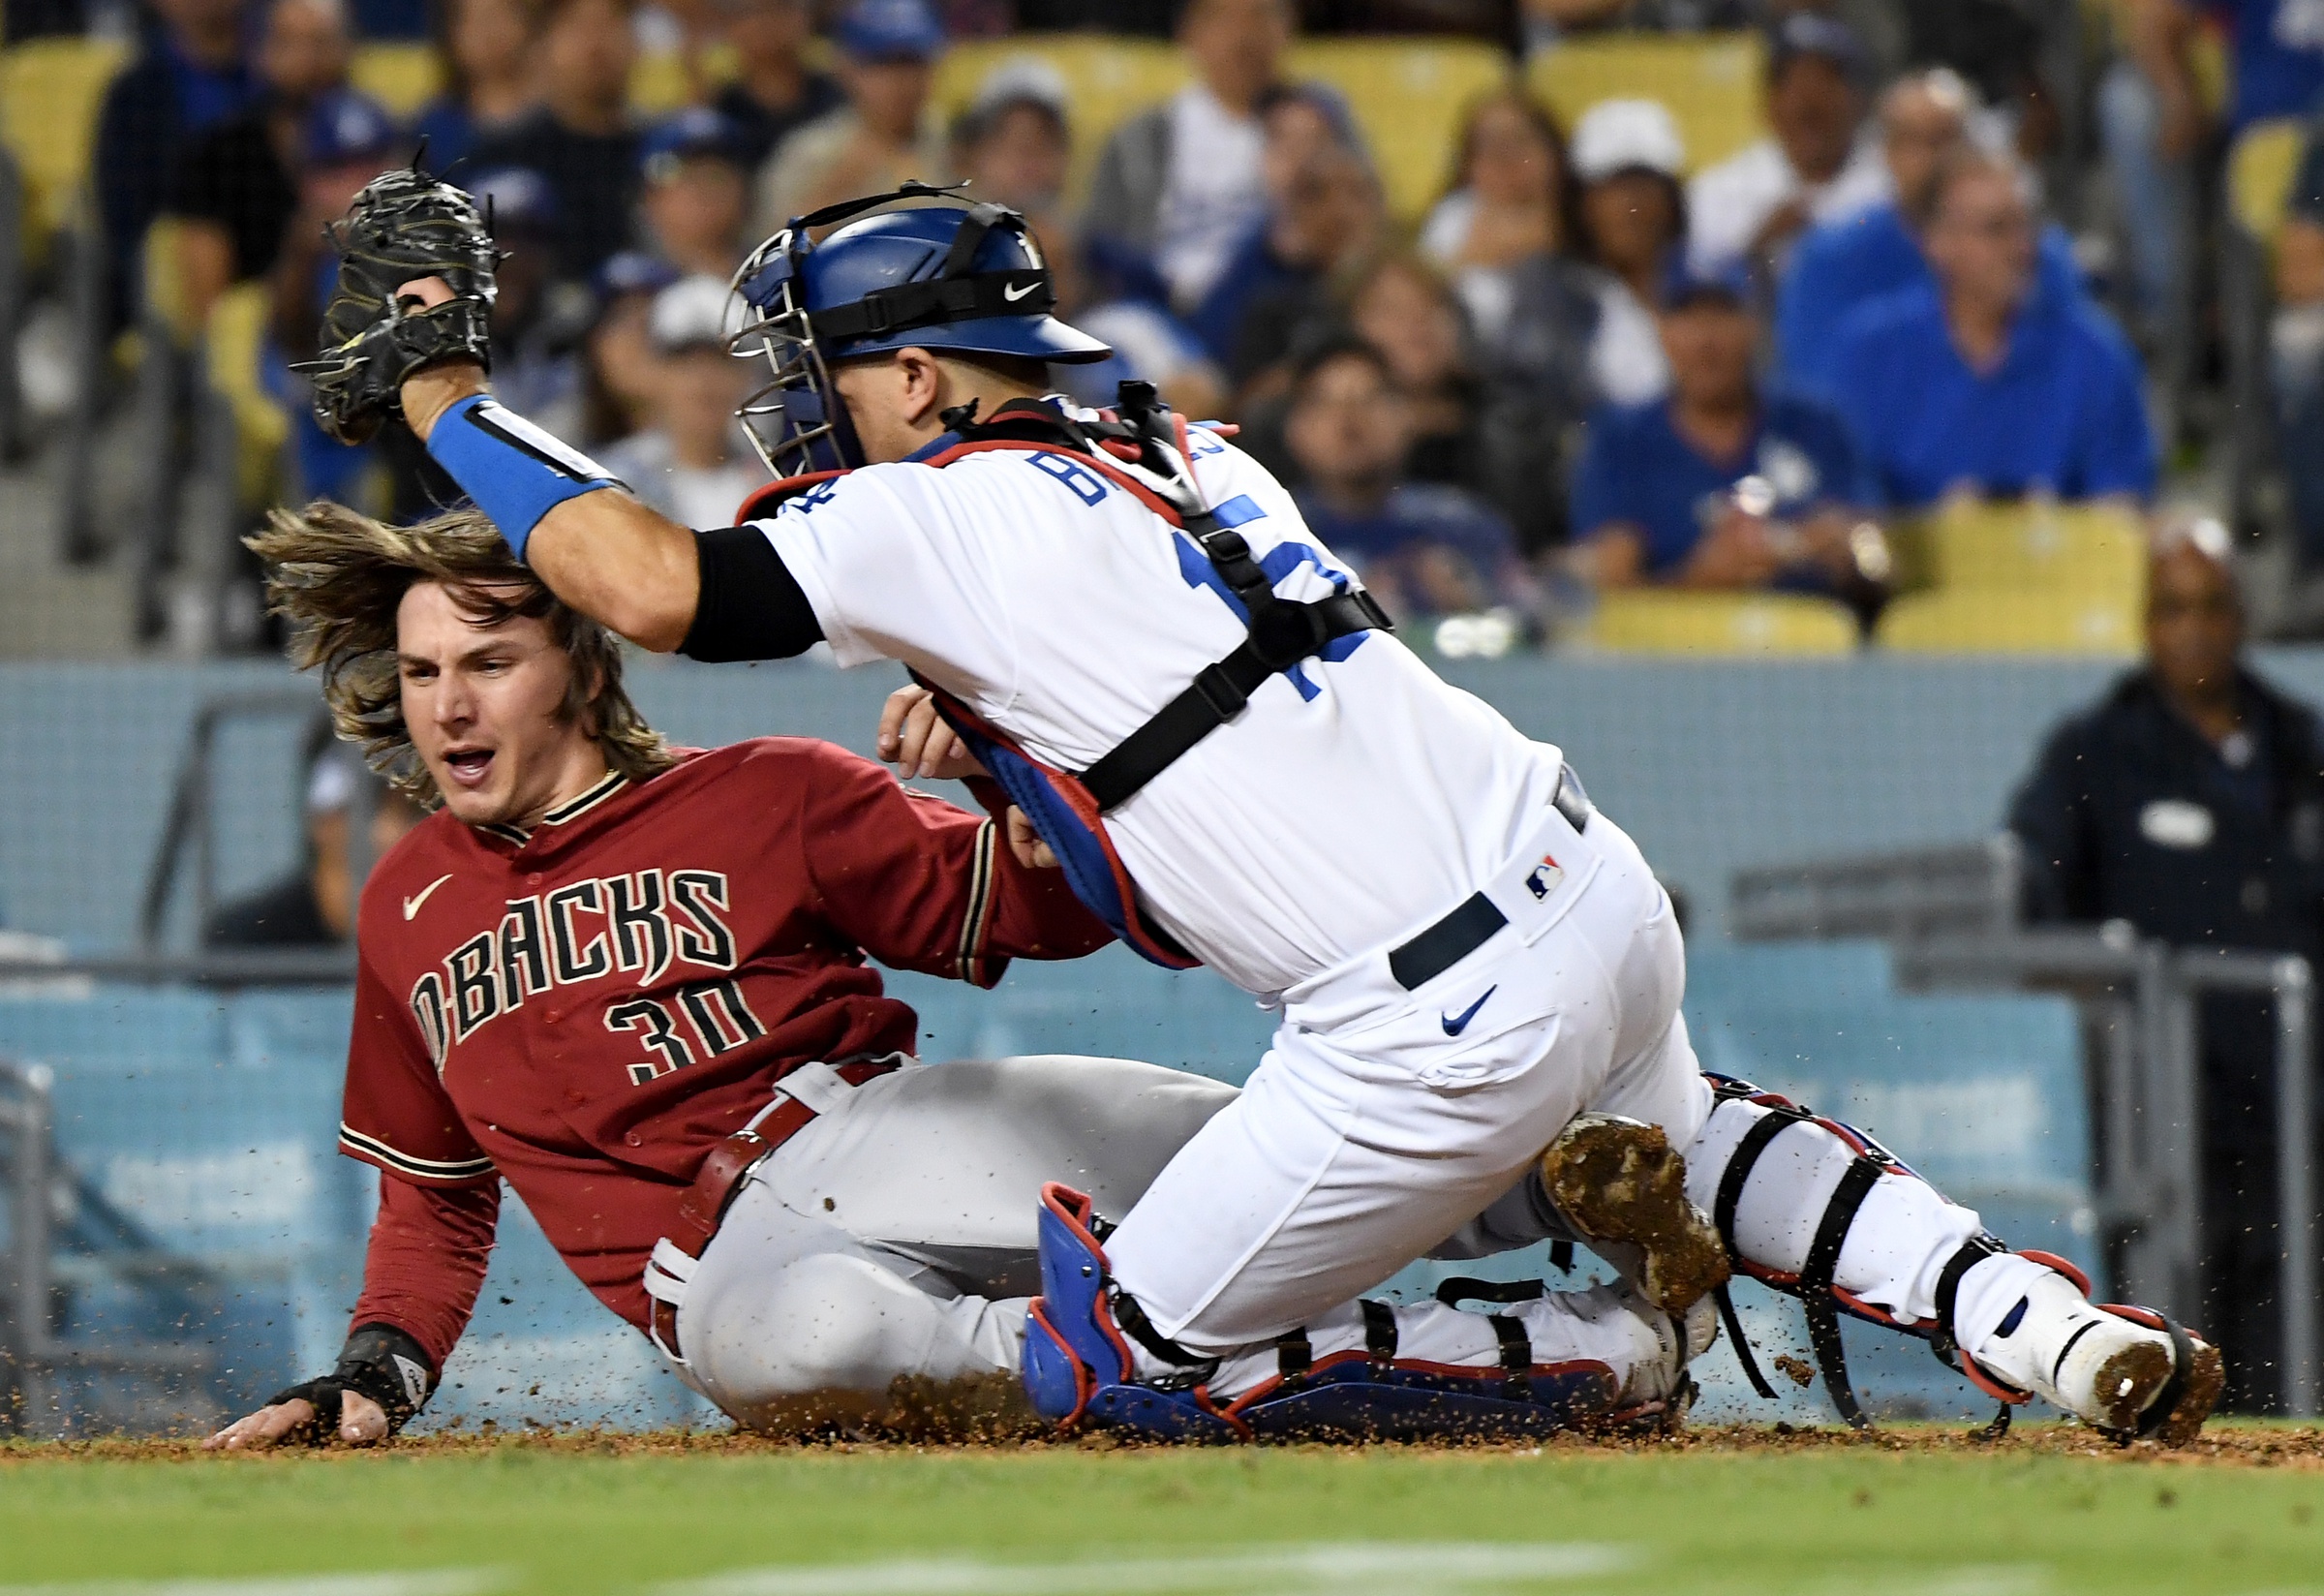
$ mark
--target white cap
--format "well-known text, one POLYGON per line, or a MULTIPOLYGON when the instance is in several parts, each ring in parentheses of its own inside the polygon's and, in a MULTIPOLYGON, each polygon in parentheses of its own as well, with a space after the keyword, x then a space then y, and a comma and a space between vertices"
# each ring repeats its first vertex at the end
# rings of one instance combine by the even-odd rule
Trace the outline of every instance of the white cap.
POLYGON ((1050 62, 1037 55, 1023 53, 1007 57, 985 76, 966 113, 973 117, 1007 104, 1033 102, 1047 107, 1062 123, 1070 117, 1070 88, 1063 75, 1050 62))
POLYGON ((1640 99, 1611 99, 1591 107, 1575 125, 1569 155, 1576 175, 1585 182, 1596 182, 1627 169, 1642 169, 1675 178, 1684 170, 1684 144, 1677 126, 1668 109, 1659 101, 1640 99))
POLYGON ((727 281, 706 274, 696 274, 683 278, 659 292, 653 300, 648 317, 648 336, 653 345, 666 354, 708 346, 723 348, 733 331, 739 330, 739 316, 734 309, 734 296, 727 281))

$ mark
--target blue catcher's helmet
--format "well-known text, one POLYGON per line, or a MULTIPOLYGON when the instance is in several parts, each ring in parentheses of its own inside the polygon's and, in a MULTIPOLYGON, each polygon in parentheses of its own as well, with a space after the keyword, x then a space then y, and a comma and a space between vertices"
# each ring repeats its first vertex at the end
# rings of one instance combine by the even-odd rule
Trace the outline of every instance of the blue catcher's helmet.
POLYGON ((908 183, 894 193, 844 202, 793 220, 745 261, 732 285, 755 315, 732 340, 736 353, 768 359, 773 377, 737 413, 769 469, 779 478, 865 463, 829 373, 834 362, 908 347, 1061 362, 1104 360, 1113 351, 1051 316, 1056 299, 1046 262, 1019 214, 998 204, 967 202, 951 190, 908 183), (866 215, 900 200, 919 203, 866 215), (818 242, 814 230, 844 223, 818 242))

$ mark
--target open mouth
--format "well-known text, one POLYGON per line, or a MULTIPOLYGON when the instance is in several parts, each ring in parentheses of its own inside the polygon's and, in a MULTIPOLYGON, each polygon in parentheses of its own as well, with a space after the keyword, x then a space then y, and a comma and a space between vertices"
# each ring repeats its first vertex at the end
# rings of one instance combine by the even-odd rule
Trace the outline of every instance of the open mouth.
POLYGON ((474 789, 481 786, 487 779, 494 756, 493 750, 481 748, 454 748, 445 752, 443 758, 445 773, 450 782, 466 789, 474 789))

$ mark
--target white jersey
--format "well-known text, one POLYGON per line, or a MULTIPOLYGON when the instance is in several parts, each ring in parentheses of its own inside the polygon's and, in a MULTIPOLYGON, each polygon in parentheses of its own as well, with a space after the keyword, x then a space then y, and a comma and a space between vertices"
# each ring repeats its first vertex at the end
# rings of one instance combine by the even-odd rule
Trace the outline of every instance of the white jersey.
MULTIPOLYGON (((1553 798, 1562 755, 1526 738, 1484 702, 1445 683, 1389 632, 1352 636, 1257 689, 1247 707, 1107 815, 1108 830, 1149 918, 1232 982, 1266 998, 1354 957, 1400 942, 1451 910, 1508 858, 1553 798)), ((1078 773, 1111 751, 1247 635, 1242 619, 1198 546, 1119 484, 1069 455, 993 448, 937 468, 905 462, 866 468, 794 497, 759 526, 805 593, 841 665, 898 659, 961 700, 1045 764, 1078 773)), ((1286 598, 1326 598, 1346 569, 1306 528, 1287 491, 1251 459, 1212 434, 1194 430, 1192 467, 1206 501, 1240 532, 1286 598)))

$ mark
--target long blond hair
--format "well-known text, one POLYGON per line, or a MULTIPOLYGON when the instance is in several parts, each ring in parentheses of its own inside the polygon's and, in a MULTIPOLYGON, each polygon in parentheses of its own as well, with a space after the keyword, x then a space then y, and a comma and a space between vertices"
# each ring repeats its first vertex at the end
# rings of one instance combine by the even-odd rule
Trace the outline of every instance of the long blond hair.
POLYGON ((488 628, 521 616, 543 621, 573 668, 561 718, 584 725, 613 770, 641 781, 675 763, 661 736, 648 725, 624 689, 621 645, 610 629, 566 605, 511 554, 495 526, 474 508, 458 509, 409 527, 390 526, 321 499, 298 511, 270 511, 267 530, 245 540, 266 568, 268 607, 291 624, 293 660, 301 670, 321 667, 325 700, 338 737, 359 745, 370 767, 426 810, 439 808, 443 796, 414 751, 401 706, 397 653, 397 611, 405 593, 418 581, 440 582, 470 620, 488 628))

